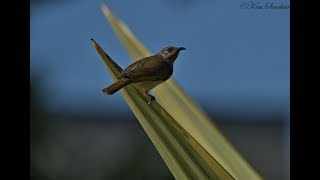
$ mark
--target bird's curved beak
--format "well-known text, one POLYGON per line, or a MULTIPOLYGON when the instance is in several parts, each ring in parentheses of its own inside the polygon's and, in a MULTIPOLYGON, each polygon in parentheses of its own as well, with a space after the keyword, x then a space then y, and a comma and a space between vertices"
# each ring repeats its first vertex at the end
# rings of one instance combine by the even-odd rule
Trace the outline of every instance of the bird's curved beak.
POLYGON ((183 47, 179 47, 178 50, 178 51, 182 50, 186 50, 187 49, 183 47))

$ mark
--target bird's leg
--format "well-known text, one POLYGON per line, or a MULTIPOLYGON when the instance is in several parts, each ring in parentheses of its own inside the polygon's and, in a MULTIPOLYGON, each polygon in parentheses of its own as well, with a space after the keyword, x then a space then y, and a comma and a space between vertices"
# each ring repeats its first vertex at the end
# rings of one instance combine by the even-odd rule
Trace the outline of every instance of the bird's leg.
POLYGON ((148 95, 150 97, 150 101, 149 99, 148 104, 152 103, 150 102, 156 99, 155 98, 152 94, 151 96, 147 91, 145 92, 147 96, 148 95))

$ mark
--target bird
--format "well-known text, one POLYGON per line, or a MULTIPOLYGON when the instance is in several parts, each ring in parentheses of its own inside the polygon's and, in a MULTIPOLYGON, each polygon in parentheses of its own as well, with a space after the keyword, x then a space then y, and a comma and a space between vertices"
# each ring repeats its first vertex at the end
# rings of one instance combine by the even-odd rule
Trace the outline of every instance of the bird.
POLYGON ((102 90, 105 94, 112 95, 118 91, 122 88, 127 86, 131 84, 136 84, 143 88, 145 95, 150 97, 148 104, 156 98, 148 93, 157 86, 162 83, 169 79, 173 73, 173 65, 178 55, 181 50, 187 50, 183 47, 167 46, 155 55, 143 58, 131 64, 121 72, 117 79, 114 83, 107 87, 102 90))

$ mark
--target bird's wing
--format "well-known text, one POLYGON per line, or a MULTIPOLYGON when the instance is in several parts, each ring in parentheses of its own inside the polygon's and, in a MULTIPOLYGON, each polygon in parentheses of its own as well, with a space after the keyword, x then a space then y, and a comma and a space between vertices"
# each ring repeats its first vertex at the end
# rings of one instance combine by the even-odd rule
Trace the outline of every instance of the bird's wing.
POLYGON ((163 75, 161 74, 163 74, 161 69, 165 66, 165 61, 162 61, 151 57, 147 57, 147 58, 142 59, 130 65, 124 70, 121 72, 120 77, 130 78, 131 79, 136 82, 142 80, 148 80, 153 81, 160 80, 164 79, 163 75))

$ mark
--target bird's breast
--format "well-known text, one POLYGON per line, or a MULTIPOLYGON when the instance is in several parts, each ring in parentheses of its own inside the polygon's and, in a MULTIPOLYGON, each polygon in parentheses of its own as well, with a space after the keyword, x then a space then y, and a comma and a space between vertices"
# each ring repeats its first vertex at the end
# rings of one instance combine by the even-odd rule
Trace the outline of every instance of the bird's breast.
POLYGON ((173 65, 172 67, 169 63, 165 63, 162 67, 161 69, 161 73, 158 74, 161 74, 161 78, 162 80, 166 80, 170 78, 173 73, 173 65))

